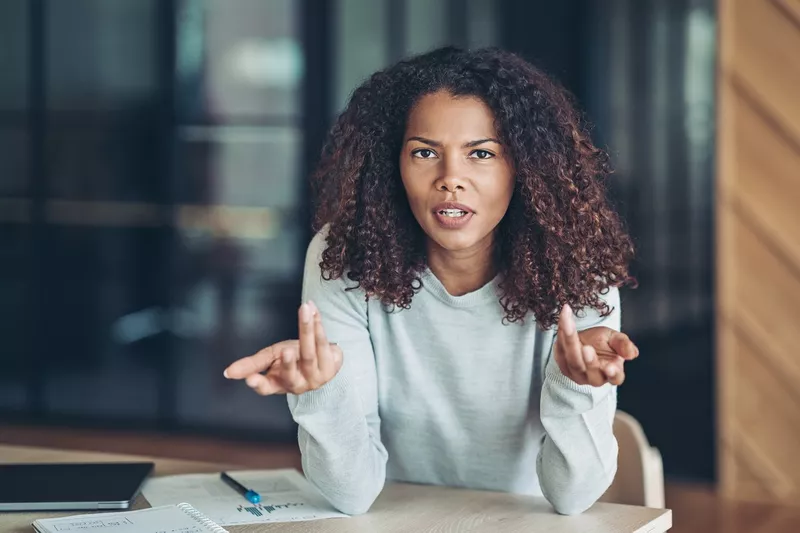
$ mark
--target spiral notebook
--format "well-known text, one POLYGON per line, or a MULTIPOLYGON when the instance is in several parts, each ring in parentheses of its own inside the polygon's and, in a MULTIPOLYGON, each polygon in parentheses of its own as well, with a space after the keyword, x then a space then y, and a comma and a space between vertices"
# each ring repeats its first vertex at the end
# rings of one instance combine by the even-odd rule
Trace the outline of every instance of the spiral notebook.
POLYGON ((186 503, 181 503, 176 505, 168 505, 138 510, 120 512, 87 514, 48 519, 37 520, 32 524, 37 533, 115 533, 228 533, 226 530, 186 503))

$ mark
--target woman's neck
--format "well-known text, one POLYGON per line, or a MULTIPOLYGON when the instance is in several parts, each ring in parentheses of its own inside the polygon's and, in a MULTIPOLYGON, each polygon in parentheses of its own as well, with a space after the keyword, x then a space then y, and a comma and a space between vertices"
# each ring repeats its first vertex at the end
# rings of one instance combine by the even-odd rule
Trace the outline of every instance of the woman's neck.
POLYGON ((442 284, 449 294, 456 296, 461 296, 477 290, 485 285, 494 278, 496 272, 493 259, 493 248, 491 239, 487 239, 485 243, 481 243, 468 250, 453 252, 446 250, 429 240, 427 262, 430 270, 442 284))

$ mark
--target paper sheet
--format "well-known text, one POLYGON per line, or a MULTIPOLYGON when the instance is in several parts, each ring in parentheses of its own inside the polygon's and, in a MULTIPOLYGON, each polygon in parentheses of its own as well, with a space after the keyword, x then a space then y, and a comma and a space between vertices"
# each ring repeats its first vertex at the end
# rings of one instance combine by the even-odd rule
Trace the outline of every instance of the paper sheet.
POLYGON ((210 525, 204 526, 202 520, 193 516, 191 510, 172 505, 145 509, 112 513, 101 513, 77 515, 51 519, 40 519, 34 523, 34 529, 39 532, 50 533, 103 533, 107 532, 122 533, 209 533, 215 531, 225 531, 219 528, 215 528, 210 525))
POLYGON ((301 521, 349 516, 335 510, 301 474, 294 469, 274 470, 229 471, 229 475, 246 487, 259 493, 261 497, 261 504, 252 504, 220 479, 219 474, 192 474, 150 478, 144 485, 142 493, 152 506, 168 505, 180 502, 187 502, 210 519, 222 526, 247 524, 301 521))

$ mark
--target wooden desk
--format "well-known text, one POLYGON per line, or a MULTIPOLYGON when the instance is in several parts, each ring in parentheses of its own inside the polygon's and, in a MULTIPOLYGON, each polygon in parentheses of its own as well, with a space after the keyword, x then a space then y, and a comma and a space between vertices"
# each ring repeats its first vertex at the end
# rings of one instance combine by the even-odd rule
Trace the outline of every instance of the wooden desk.
MULTIPOLYGON (((232 526, 225 528, 233 533, 280 532, 312 533, 407 532, 440 532, 611 533, 663 533, 672 526, 672 511, 599 503, 584 514, 570 517, 557 516, 543 499, 500 493, 389 483, 369 513, 358 517, 295 523, 232 526)), ((8 463, 39 462, 84 462, 150 460, 156 463, 155 476, 196 472, 215 472, 236 467, 222 463, 216 464, 147 457, 0 445, 0 462, 8 463)), ((0 513, 0 533, 30 533, 34 530, 30 525, 35 519, 79 513, 0 513)), ((134 508, 149 507, 141 495, 134 508)))

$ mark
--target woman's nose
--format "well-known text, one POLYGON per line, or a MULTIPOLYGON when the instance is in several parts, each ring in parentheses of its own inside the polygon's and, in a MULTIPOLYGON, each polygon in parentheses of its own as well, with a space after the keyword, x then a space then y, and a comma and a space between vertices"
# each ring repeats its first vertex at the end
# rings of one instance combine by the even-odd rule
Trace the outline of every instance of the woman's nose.
POLYGON ((437 180, 436 185, 437 190, 452 192, 465 189, 466 182, 465 171, 462 164, 454 158, 445 158, 443 162, 440 176, 437 180))
POLYGON ((456 176, 446 176, 438 180, 437 187, 435 187, 439 190, 449 192, 454 192, 465 189, 463 184, 463 180, 456 176))

